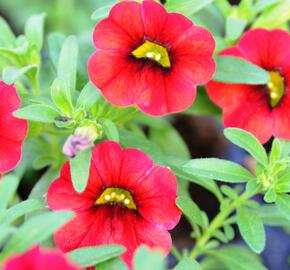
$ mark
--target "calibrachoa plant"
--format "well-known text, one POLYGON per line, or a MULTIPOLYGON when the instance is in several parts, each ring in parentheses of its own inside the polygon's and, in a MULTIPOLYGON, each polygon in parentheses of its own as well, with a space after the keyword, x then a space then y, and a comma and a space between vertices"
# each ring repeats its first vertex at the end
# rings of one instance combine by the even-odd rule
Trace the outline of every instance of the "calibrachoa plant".
MULTIPOLYGON (((115 270, 151 270, 274 269, 287 268, 287 258, 276 267, 271 266, 277 254, 262 254, 267 245, 265 226, 278 226, 289 230, 290 208, 290 110, 289 94, 290 66, 289 1, 242 0, 237 6, 225 0, 207 1, 173 0, 113 1, 99 0, 92 16, 77 9, 72 17, 69 6, 63 6, 63 14, 54 15, 54 9, 46 14, 32 15, 26 22, 23 35, 15 36, 8 23, 0 16, 0 240, 1 244, 0 269, 7 270, 115 270), (191 159, 190 151, 200 144, 189 131, 182 137, 175 122, 186 114, 212 117, 221 126, 215 131, 247 153, 248 166, 216 157, 191 159), (212 194, 220 208, 214 216, 202 209, 190 192, 198 186, 201 195, 212 194), (45 19, 49 29, 66 30, 54 19, 59 16, 82 30, 77 36, 66 36, 59 32, 45 31, 45 19), (83 28, 79 14, 85 14, 85 25, 90 25, 91 29, 83 28)), ((89 6, 88 1, 82 1, 83 6, 89 6)))

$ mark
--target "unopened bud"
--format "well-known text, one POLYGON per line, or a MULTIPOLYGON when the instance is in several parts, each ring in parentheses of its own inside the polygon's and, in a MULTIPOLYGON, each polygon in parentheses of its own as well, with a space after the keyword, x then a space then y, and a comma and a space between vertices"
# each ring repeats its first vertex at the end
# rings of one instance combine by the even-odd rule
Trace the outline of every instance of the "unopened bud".
POLYGON ((76 135, 70 135, 67 139, 63 147, 63 152, 67 157, 72 158, 76 156, 78 152, 82 151, 93 146, 93 142, 89 139, 88 138, 76 135))

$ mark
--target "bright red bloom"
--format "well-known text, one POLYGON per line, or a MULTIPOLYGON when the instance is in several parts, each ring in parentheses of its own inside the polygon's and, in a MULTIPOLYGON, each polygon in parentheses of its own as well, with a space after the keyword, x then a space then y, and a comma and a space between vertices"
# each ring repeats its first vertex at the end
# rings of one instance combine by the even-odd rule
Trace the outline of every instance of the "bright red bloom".
POLYGON ((206 84, 212 78, 215 68, 215 64, 212 58, 215 42, 210 32, 193 24, 191 20, 180 14, 174 13, 167 13, 163 6, 151 0, 146 0, 140 3, 133 1, 124 1, 115 5, 110 12, 109 17, 97 24, 94 31, 93 40, 97 50, 91 57, 88 64, 88 71, 91 81, 99 88, 106 99, 113 104, 119 106, 126 106, 134 104, 143 111, 148 114, 157 116, 184 110, 190 106, 196 97, 196 85, 206 84))
POLYGON ((231 47, 223 51, 220 55, 227 55, 240 57, 259 66, 268 71, 271 79, 267 85, 255 85, 229 84, 217 82, 210 82, 207 86, 207 92, 210 98, 219 106, 223 109, 223 122, 226 127, 236 127, 244 129, 252 133, 263 143, 267 142, 273 135, 279 138, 286 139, 290 139, 290 95, 289 91, 290 81, 290 35, 286 31, 278 30, 269 31, 261 29, 247 31, 241 38, 236 47, 231 47))
POLYGON ((27 121, 15 118, 12 114, 15 111, 20 107, 20 100, 16 91, 15 87, 7 85, 3 82, 0 82, 0 179, 2 174, 11 170, 16 166, 19 161, 21 157, 22 145, 27 133, 27 121))
POLYGON ((52 249, 45 249, 41 247, 35 246, 26 252, 19 255, 14 256, 8 259, 8 261, 3 265, 3 270, 76 270, 81 269, 70 262, 69 262, 65 256, 59 251, 52 249))
POLYGON ((48 190, 47 197, 48 206, 53 210, 71 210, 75 212, 76 216, 55 233, 55 242, 58 247, 65 252, 81 247, 92 246, 104 244, 119 244, 124 246, 128 249, 121 257, 130 267, 133 253, 140 244, 145 244, 151 247, 161 247, 167 254, 171 246, 171 237, 167 230, 174 228, 180 219, 181 213, 175 204, 177 188, 177 180, 169 168, 161 166, 154 166, 153 161, 144 153, 135 149, 122 149, 118 143, 110 141, 106 141, 97 145, 93 150, 89 180, 85 191, 81 194, 76 194, 71 181, 69 163, 65 164, 61 171, 60 177, 51 184, 48 190))

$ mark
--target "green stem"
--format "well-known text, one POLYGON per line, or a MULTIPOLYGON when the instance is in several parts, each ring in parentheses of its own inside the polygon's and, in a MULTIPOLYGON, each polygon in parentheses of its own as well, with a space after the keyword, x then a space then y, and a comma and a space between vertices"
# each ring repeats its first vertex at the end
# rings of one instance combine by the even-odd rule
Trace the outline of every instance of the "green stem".
POLYGON ((171 247, 171 252, 173 256, 178 260, 176 261, 180 261, 182 258, 182 257, 177 249, 173 243, 171 247))
POLYGON ((204 247, 211 238, 213 233, 224 224, 224 222, 229 216, 232 212, 247 200, 251 197, 245 192, 239 197, 235 200, 226 208, 217 215, 212 221, 209 226, 204 232, 200 238, 198 239, 195 247, 190 254, 189 258, 194 259, 203 252, 204 247))

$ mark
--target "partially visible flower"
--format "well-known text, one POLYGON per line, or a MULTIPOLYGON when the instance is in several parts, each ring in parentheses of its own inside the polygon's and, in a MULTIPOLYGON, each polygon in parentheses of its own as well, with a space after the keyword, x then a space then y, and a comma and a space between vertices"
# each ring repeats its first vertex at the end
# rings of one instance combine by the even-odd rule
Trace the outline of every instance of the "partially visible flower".
POLYGON ((134 1, 123 1, 115 5, 111 10, 109 16, 97 24, 94 31, 93 40, 97 50, 91 57, 88 64, 88 71, 91 81, 99 88, 106 99, 113 104, 119 106, 126 106, 134 104, 145 113, 157 116, 182 111, 189 107, 195 99, 196 93, 196 86, 207 83, 212 77, 215 69, 215 64, 212 58, 215 45, 214 39, 210 32, 203 28, 193 24, 191 20, 180 14, 174 13, 167 13, 164 7, 154 1, 146 0, 141 3, 134 1))
POLYGON ((240 57, 259 66, 268 71, 270 80, 266 85, 258 85, 230 84, 212 81, 207 85, 206 89, 209 96, 223 111, 223 120, 225 127, 236 127, 244 129, 252 133, 263 143, 267 142, 273 135, 279 138, 286 139, 290 139, 290 73, 290 34, 285 31, 279 30, 270 31, 262 29, 255 29, 247 32, 243 35, 235 47, 231 47, 223 51, 220 55, 226 55, 240 57))
POLYGON ((99 124, 93 123, 90 124, 90 125, 79 127, 75 130, 74 134, 69 136, 66 141, 63 147, 63 152, 67 157, 72 158, 76 156, 78 152, 82 151, 93 146, 96 139, 100 139, 102 136, 102 128, 99 124))
POLYGON ((20 106, 20 100, 18 95, 14 86, 10 86, 5 84, 4 82, 0 82, 0 179, 2 174, 10 171, 15 168, 20 159, 21 159, 22 145, 26 136, 27 132, 28 125, 26 120, 17 119, 13 116, 13 112, 17 110, 20 106))
POLYGON ((3 270, 79 270, 80 268, 75 265, 68 260, 62 252, 52 249, 45 249, 36 245, 24 253, 17 255, 10 258, 4 263, 3 270))
POLYGON ((181 213, 175 204, 175 200, 177 196, 177 181, 171 170, 166 167, 154 165, 152 160, 144 153, 135 149, 122 149, 118 143, 110 141, 104 141, 96 146, 93 150, 89 178, 86 190, 79 195, 72 186, 69 163, 64 164, 58 179, 53 182, 48 189, 47 198, 48 207, 53 210, 61 210, 65 209, 74 211, 76 216, 55 233, 55 243, 62 251, 66 252, 80 247, 93 246, 105 244, 119 244, 124 246, 128 249, 121 257, 131 268, 133 253, 139 245, 145 244, 151 247, 160 247, 165 253, 169 252, 171 245, 171 237, 167 230, 174 228, 179 221, 181 213))

